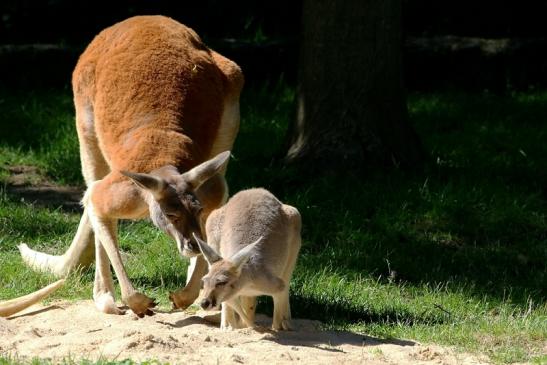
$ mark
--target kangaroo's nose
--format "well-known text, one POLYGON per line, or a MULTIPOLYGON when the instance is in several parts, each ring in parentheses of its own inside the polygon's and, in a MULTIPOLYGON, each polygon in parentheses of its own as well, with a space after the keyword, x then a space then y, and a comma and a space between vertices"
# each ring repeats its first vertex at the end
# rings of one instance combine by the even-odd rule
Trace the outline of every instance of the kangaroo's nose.
POLYGON ((204 310, 208 309, 211 305, 211 301, 208 299, 206 298, 202 300, 200 304, 201 306, 204 310))

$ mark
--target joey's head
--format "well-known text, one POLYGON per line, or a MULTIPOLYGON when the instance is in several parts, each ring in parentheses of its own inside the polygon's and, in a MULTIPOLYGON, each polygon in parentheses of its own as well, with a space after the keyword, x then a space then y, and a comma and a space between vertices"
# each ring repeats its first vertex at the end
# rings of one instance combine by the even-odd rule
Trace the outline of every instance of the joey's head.
POLYGON ((224 179, 215 179, 227 164, 231 152, 226 151, 182 174, 173 166, 165 166, 147 174, 122 171, 121 173, 131 179, 143 192, 149 207, 150 218, 155 225, 173 238, 176 242, 180 253, 185 256, 195 256, 201 254, 194 236, 201 237, 201 231, 200 222, 206 217, 202 216, 204 211, 209 212, 218 207, 225 192, 224 179))
POLYGON ((216 250, 198 237, 195 237, 201 251, 209 266, 209 272, 202 278, 202 282, 203 298, 200 304, 204 310, 216 310, 220 309, 220 304, 236 295, 243 286, 243 284, 240 279, 242 267, 246 264, 253 254, 254 247, 262 240, 262 236, 256 241, 251 244, 246 246, 229 258, 223 259, 216 250))

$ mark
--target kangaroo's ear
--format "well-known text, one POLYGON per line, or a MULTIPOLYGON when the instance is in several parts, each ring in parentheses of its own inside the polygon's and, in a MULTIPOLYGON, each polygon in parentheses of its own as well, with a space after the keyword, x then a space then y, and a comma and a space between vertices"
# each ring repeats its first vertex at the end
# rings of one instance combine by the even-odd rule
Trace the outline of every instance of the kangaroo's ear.
POLYGON ((194 238, 198 244, 199 248, 209 265, 211 265, 216 262, 222 260, 222 257, 210 246, 204 241, 199 238, 194 232, 193 235, 194 238))
POLYGON ((229 259, 228 260, 234 264, 238 270, 249 260, 252 255, 255 248, 262 240, 264 236, 262 236, 259 238, 254 242, 246 246, 236 253, 229 259))
POLYGON ((143 189, 152 193, 155 199, 157 200, 162 198, 164 194, 165 189, 168 185, 166 181, 161 178, 149 174, 128 172, 129 171, 120 171, 121 174, 129 178, 138 186, 143 189))
POLYGON ((181 175, 183 179, 187 181, 194 189, 198 189, 202 184, 225 168, 229 160, 230 155, 230 151, 226 151, 219 154, 213 158, 209 160, 204 162, 181 175))

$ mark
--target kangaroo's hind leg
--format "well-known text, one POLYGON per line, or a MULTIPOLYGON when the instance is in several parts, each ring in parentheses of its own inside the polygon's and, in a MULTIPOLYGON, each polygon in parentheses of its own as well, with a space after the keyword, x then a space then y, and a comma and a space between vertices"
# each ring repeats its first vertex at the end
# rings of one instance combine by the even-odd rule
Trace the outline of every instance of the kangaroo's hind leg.
MULTIPOLYGON (((21 244, 19 248, 23 261, 35 270, 50 272, 57 276, 63 276, 77 268, 91 265, 94 260, 94 237, 87 211, 84 210, 76 233, 70 246, 64 254, 57 256, 47 254, 30 249, 26 244, 21 244)), ((93 109, 89 100, 80 95, 75 95, 76 123, 79 141, 82 172, 85 181, 88 187, 93 182, 102 178, 109 172, 109 168, 102 154, 95 134, 93 109)))

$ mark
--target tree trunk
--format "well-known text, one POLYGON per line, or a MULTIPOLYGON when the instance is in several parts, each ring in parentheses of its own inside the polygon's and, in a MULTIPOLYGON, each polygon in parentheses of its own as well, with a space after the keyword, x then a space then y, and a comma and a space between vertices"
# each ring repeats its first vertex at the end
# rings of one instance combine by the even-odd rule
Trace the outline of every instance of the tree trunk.
POLYGON ((303 11, 303 32, 301 42, 299 77, 297 96, 297 116, 289 133, 288 162, 313 162, 325 167, 361 167, 372 164, 392 164, 410 167, 418 166, 423 159, 423 152, 418 138, 408 121, 405 95, 402 83, 402 69, 401 0, 304 0, 303 11))

